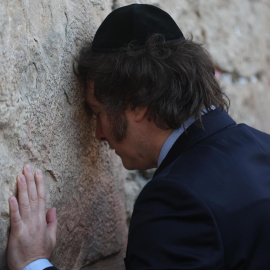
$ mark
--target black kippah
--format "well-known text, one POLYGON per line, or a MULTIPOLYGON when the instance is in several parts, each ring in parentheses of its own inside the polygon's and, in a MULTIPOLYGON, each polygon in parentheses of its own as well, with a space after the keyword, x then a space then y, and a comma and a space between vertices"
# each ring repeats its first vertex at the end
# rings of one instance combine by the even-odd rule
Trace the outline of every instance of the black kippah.
POLYGON ((134 44, 134 49, 142 48, 149 37, 154 34, 162 34, 165 38, 165 44, 177 42, 185 39, 180 29, 170 15, 161 9, 151 5, 143 4, 133 4, 119 8, 111 12, 102 23, 96 33, 92 45, 92 50, 96 52, 113 52, 120 51, 132 41, 134 44))

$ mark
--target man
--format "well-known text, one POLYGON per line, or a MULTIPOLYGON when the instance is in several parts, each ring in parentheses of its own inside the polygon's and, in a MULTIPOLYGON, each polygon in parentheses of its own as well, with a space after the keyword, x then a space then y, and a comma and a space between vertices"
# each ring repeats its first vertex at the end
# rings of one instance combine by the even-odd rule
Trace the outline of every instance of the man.
MULTIPOLYGON (((91 45, 82 50, 79 61, 79 74, 86 84, 86 101, 96 117, 97 124, 96 133, 97 138, 107 141, 121 158, 124 166, 128 169, 146 169, 157 167, 154 177, 145 187, 137 198, 130 226, 127 251, 125 261, 126 269, 136 270, 177 269, 211 270, 232 269, 242 270, 269 269, 270 229, 270 136, 243 124, 237 125, 224 110, 228 108, 225 97, 214 75, 214 67, 207 52, 199 45, 190 40, 186 40, 181 31, 169 15, 163 11, 153 6, 135 4, 118 9, 112 12, 100 26, 91 45)), ((30 167, 25 167, 23 174, 18 176, 18 202, 13 196, 10 200, 11 218, 11 231, 8 254, 10 270, 25 269, 55 269, 46 259, 36 260, 49 257, 55 243, 56 217, 54 208, 49 211, 45 220, 44 190, 43 179, 40 170, 34 174, 30 167)))

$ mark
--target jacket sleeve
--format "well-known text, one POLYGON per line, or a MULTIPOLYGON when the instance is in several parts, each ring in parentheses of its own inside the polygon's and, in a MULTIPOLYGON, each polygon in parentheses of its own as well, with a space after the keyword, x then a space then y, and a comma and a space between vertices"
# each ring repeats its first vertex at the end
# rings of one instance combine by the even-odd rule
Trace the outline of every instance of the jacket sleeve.
POLYGON ((214 270, 223 269, 223 247, 217 224, 211 212, 203 202, 185 186, 179 181, 174 181, 166 179, 157 179, 153 178, 145 187, 139 196, 135 204, 129 233, 127 253, 125 260, 126 270, 155 270, 159 269, 190 270, 214 270))

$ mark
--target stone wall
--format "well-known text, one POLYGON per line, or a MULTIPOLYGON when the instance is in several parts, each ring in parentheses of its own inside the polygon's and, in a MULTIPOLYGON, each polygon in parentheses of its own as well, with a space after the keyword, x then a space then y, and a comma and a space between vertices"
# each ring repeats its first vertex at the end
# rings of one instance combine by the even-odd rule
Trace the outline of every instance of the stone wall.
POLYGON ((31 164, 35 167, 42 169, 45 175, 48 198, 48 207, 55 206, 59 215, 58 244, 53 255, 52 262, 61 269, 69 270, 86 269, 123 269, 122 259, 126 243, 127 229, 125 211, 126 206, 128 221, 132 210, 134 199, 144 184, 142 173, 133 172, 127 176, 127 172, 122 168, 120 159, 104 144, 100 145, 94 138, 94 121, 84 112, 83 101, 83 91, 73 72, 73 62, 83 44, 92 39, 97 28, 106 15, 113 9, 133 2, 154 4, 166 10, 174 17, 186 36, 192 33, 195 41, 203 42, 212 55, 217 75, 231 100, 231 113, 238 122, 244 122, 270 133, 270 79, 270 5, 268 0, 217 0, 204 1, 200 0, 156 0, 142 1, 120 0, 56 0, 52 1, 40 0, 4 0, 0 7, 0 183, 0 269, 7 269, 5 257, 9 219, 7 199, 15 192, 15 177, 21 171, 24 164, 31 164))
POLYGON ((88 265, 95 264, 91 269, 99 269, 99 262, 106 259, 110 262, 105 269, 113 269, 108 265, 115 265, 115 269, 122 269, 122 254, 126 239, 126 230, 123 186, 125 175, 120 166, 120 161, 106 145, 100 145, 94 138, 94 123, 84 110, 83 90, 73 72, 73 62, 83 44, 87 41, 91 40, 97 28, 106 15, 111 11, 112 1, 92 1, 86 0, 74 1, 8 0, 0 4, 0 112, 0 181, 1 187, 0 194, 0 269, 6 269, 5 252, 9 222, 7 199, 15 192, 15 176, 22 171, 23 164, 30 164, 44 172, 48 197, 48 207, 56 206, 58 214, 58 244, 53 255, 52 262, 61 269, 87 269, 88 265))

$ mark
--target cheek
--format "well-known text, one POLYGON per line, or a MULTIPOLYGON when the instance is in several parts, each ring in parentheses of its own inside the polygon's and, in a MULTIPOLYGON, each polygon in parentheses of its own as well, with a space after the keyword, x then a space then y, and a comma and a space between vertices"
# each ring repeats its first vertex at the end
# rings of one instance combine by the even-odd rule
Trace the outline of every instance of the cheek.
POLYGON ((107 140, 108 138, 111 142, 112 138, 114 141, 113 131, 113 127, 111 123, 106 116, 105 116, 101 118, 100 121, 99 126, 100 124, 100 130, 101 128, 103 135, 104 133, 104 137, 105 135, 107 140))
POLYGON ((127 119, 124 114, 111 113, 113 114, 109 115, 109 119, 111 124, 111 134, 116 142, 119 143, 123 141, 126 137, 128 123, 127 119))
POLYGON ((108 127, 107 129, 108 124, 103 118, 98 116, 96 119, 96 137, 99 139, 103 140, 107 140, 108 132, 108 127))

